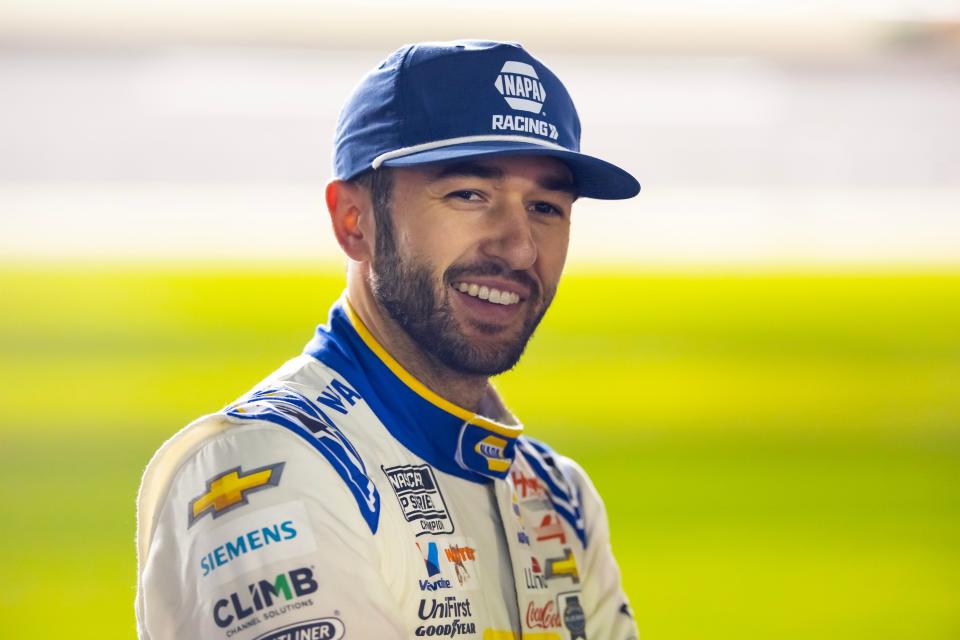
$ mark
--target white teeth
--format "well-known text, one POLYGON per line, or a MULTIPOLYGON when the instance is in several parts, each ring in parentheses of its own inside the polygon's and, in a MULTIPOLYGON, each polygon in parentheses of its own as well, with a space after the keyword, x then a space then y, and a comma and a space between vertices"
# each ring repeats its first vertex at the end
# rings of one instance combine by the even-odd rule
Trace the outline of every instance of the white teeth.
POLYGON ((477 297, 491 303, 505 305, 517 304, 520 300, 519 294, 513 293, 475 284, 469 284, 465 282, 460 282, 453 285, 455 289, 472 297, 477 297))

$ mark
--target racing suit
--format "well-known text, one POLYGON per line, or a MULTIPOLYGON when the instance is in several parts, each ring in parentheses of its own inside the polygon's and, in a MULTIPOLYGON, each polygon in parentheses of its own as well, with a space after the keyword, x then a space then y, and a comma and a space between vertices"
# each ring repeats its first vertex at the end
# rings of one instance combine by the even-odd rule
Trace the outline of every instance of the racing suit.
POLYGON ((274 640, 437 637, 492 640, 629 640, 637 634, 609 543, 606 514, 596 491, 581 467, 525 435, 516 420, 495 421, 451 404, 411 377, 374 339, 343 297, 300 357, 294 358, 224 411, 196 420, 162 446, 146 468, 138 500, 138 590, 136 604, 138 634, 144 640, 195 639, 274 640))

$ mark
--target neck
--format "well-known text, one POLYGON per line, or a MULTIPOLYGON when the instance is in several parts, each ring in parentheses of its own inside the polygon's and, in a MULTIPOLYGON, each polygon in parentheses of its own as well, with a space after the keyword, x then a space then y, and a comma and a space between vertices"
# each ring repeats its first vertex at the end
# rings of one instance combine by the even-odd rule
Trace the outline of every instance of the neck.
POLYGON ((375 339, 405 370, 433 392, 445 399, 465 409, 499 421, 512 422, 512 418, 506 410, 486 376, 465 374, 443 364, 419 347, 401 327, 388 315, 377 304, 364 278, 348 277, 347 302, 375 339))

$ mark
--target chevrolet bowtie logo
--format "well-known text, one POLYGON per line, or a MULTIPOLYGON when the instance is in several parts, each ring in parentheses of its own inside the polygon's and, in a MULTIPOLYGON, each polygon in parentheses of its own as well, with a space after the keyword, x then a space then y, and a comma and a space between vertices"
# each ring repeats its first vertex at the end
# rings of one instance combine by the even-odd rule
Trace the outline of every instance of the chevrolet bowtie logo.
POLYGON ((279 484, 285 462, 281 462, 251 470, 245 474, 239 466, 219 474, 207 481, 205 492, 189 502, 188 528, 210 512, 215 520, 225 513, 248 503, 247 495, 253 492, 268 488, 279 484))
POLYGON ((546 568, 545 577, 547 580, 560 577, 568 577, 572 579, 573 583, 579 583, 579 573, 575 558, 570 548, 564 548, 564 557, 558 558, 548 558, 546 561, 546 568))

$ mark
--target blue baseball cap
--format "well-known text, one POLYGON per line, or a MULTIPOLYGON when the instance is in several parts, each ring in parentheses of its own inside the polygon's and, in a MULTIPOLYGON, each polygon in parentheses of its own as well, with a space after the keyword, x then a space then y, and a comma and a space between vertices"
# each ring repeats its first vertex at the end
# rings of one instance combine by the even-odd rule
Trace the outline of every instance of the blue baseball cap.
POLYGON ((362 79, 341 111, 335 136, 333 159, 335 177, 347 180, 371 169, 505 155, 543 155, 557 158, 570 167, 580 196, 602 199, 624 199, 636 196, 640 189, 638 181, 626 171, 610 163, 580 152, 580 122, 573 101, 558 77, 517 43, 471 40, 412 44, 400 48, 362 79))

